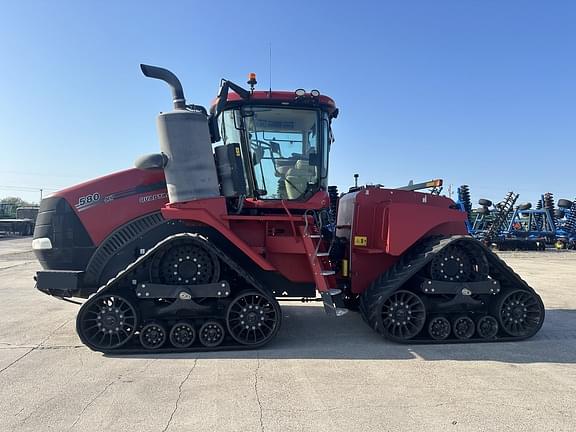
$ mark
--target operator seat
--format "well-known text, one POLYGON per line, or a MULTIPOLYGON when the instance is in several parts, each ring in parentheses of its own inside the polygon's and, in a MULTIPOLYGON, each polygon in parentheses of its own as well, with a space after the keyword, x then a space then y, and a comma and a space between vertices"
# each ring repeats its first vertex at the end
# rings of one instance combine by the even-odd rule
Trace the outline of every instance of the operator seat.
POLYGON ((301 197, 307 189, 308 183, 316 181, 316 167, 309 165, 308 160, 301 159, 296 161, 295 165, 287 171, 285 179, 286 189, 288 199, 297 199, 301 197))

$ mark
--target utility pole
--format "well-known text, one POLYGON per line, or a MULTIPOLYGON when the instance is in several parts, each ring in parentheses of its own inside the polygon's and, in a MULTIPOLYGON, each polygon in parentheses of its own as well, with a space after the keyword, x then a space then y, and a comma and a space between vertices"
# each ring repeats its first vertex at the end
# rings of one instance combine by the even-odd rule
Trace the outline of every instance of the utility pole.
POLYGON ((43 197, 43 190, 44 189, 40 188, 40 202, 42 201, 43 197))

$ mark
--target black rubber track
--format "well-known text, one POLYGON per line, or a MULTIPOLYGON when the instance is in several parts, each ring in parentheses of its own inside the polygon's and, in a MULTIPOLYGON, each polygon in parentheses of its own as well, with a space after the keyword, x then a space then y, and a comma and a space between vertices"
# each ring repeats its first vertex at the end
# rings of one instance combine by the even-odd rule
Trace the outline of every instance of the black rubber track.
MULTIPOLYGON (((381 310, 382 304, 392 293, 403 288, 406 283, 429 263, 438 252, 450 245, 461 244, 482 250, 488 262, 491 277, 500 282, 502 291, 494 298, 498 298, 508 292, 519 289, 532 293, 540 304, 542 311, 541 319, 537 328, 531 335, 522 337, 514 337, 500 333, 495 338, 484 339, 474 336, 469 339, 457 339, 453 337, 442 340, 432 339, 426 332, 426 327, 419 335, 412 339, 397 339, 388 337, 388 339, 401 343, 417 344, 438 343, 461 343, 507 341, 516 341, 530 338, 539 331, 545 318, 544 306, 538 294, 523 280, 500 258, 480 242, 468 236, 453 236, 449 237, 432 237, 424 240, 412 248, 400 258, 394 266, 379 276, 360 297, 359 310, 365 322, 374 330, 385 337, 383 333, 381 310)), ((429 314, 433 316, 439 315, 438 311, 432 310, 429 314)), ((423 293, 418 293, 421 297, 425 297, 423 293)), ((466 311, 462 310, 462 315, 466 315, 466 311)), ((480 317, 485 312, 479 312, 480 317)), ((486 314, 492 312, 487 309, 486 314)))
MULTIPOLYGON (((271 341, 276 335, 281 325, 282 313, 275 297, 254 278, 204 237, 195 233, 180 233, 168 237, 160 242, 118 273, 116 277, 112 278, 82 305, 77 317, 76 329, 81 341, 91 349, 97 351, 113 355, 134 354, 171 353, 196 352, 253 349, 262 347, 271 341), (137 272, 140 266, 144 266, 148 260, 152 260, 155 254, 171 244, 182 240, 191 242, 206 249, 234 272, 252 288, 273 303, 278 311, 276 325, 270 337, 261 343, 257 344, 244 345, 237 342, 227 333, 224 342, 216 347, 206 347, 198 344, 198 333, 194 345, 186 348, 177 348, 170 345, 168 340, 160 347, 152 350, 143 348, 138 341, 140 334, 133 334, 125 345, 114 349, 100 349, 94 346, 84 336, 80 319, 83 315, 83 311, 95 304, 101 298, 108 295, 115 295, 131 298, 138 310, 138 300, 134 295, 131 288, 119 287, 120 283, 137 272)), ((219 320, 226 330, 226 325, 221 317, 206 316, 206 317, 188 318, 192 320, 219 320)), ((167 321, 173 321, 175 318, 167 318, 167 321)), ((138 333, 142 325, 139 325, 136 333, 138 333)), ((167 335, 171 328, 166 328, 167 335)), ((194 329, 199 332, 200 327, 194 329)))

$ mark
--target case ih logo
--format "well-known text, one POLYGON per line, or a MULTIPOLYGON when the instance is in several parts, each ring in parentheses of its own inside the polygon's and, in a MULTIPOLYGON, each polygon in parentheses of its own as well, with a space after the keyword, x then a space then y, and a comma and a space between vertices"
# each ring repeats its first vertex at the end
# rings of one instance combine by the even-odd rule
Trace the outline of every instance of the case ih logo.
POLYGON ((139 197, 139 203, 142 204, 154 201, 168 198, 168 194, 165 192, 161 193, 155 194, 139 197))

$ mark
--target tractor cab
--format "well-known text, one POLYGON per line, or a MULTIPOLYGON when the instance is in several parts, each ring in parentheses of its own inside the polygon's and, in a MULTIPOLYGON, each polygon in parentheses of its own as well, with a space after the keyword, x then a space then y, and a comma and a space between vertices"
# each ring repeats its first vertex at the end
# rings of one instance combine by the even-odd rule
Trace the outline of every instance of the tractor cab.
POLYGON ((251 73, 251 91, 223 79, 218 97, 211 108, 210 127, 219 172, 223 172, 222 165, 230 165, 232 182, 220 177, 223 195, 265 200, 307 201, 318 192, 327 190, 328 165, 330 145, 332 141, 331 120, 337 116, 338 111, 333 100, 314 90, 308 93, 301 89, 294 92, 278 91, 254 91, 255 76, 251 73))

